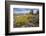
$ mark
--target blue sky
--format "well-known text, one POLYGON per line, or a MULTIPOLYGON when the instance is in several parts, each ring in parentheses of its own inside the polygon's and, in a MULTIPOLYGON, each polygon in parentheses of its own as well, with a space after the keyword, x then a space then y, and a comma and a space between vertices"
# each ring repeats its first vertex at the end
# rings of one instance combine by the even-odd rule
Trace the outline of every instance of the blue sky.
POLYGON ((34 14, 35 12, 36 14, 37 9, 33 9, 25 8, 15 8, 13 9, 14 13, 29 13, 31 11, 32 13, 32 9, 34 11, 35 10, 34 14))

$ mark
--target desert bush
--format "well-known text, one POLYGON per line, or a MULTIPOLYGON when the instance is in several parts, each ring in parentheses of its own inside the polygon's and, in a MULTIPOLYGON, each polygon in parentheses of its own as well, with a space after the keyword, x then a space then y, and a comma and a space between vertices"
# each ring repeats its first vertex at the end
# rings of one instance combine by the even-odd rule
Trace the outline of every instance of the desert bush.
POLYGON ((20 25, 20 27, 27 24, 29 21, 30 20, 31 23, 32 17, 31 16, 33 15, 25 15, 27 16, 22 15, 18 17, 16 16, 14 17, 15 23, 15 24, 18 28, 20 25), (28 19, 29 17, 30 19, 28 19))

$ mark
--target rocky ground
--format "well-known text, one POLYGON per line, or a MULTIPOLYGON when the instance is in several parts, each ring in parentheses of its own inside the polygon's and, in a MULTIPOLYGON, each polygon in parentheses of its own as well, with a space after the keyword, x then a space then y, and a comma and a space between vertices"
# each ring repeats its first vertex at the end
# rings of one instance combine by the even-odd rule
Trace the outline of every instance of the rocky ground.
POLYGON ((28 23, 28 24, 21 26, 24 27, 38 27, 39 25, 38 24, 28 23))

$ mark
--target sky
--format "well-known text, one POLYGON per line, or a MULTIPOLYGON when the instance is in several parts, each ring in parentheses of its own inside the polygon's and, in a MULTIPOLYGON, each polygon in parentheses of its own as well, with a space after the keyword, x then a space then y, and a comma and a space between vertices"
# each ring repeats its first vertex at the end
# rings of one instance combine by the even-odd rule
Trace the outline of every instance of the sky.
POLYGON ((38 9, 34 9, 24 8, 14 8, 13 11, 15 13, 29 13, 31 11, 32 13, 32 9, 34 13, 36 13, 38 9))

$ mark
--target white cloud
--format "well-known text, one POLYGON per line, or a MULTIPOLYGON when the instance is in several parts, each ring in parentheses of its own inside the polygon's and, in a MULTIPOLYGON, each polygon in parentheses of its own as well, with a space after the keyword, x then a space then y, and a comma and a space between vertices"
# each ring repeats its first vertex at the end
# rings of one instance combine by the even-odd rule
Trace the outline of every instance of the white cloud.
POLYGON ((36 14, 37 12, 37 10, 33 10, 33 13, 36 14))

